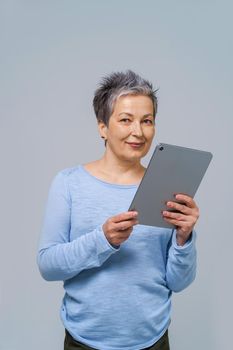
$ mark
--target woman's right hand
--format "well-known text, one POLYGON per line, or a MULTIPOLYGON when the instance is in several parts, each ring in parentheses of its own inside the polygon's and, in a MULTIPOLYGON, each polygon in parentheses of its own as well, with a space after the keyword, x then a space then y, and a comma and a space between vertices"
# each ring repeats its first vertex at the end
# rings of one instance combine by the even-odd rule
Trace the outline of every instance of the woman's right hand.
POLYGON ((135 211, 128 211, 130 212, 125 212, 112 217, 107 220, 103 225, 103 230, 106 237, 110 244, 115 245, 119 245, 129 238, 130 235, 133 229, 133 226, 138 224, 139 223, 137 219, 138 213, 135 211))

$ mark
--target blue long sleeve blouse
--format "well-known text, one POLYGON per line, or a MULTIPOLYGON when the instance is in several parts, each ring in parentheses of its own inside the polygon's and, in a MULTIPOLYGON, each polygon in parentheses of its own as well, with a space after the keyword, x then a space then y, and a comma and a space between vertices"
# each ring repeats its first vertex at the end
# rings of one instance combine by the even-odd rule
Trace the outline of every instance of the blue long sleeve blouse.
POLYGON ((188 286, 195 278, 196 266, 195 231, 190 240, 183 246, 178 246, 176 242, 176 234, 174 230, 142 225, 136 225, 128 239, 118 247, 112 246, 105 237, 102 226, 108 218, 127 210, 137 189, 137 185, 122 185, 112 184, 101 180, 91 175, 81 164, 58 172, 52 181, 45 211, 37 259, 38 265, 42 276, 49 281, 63 280, 65 292, 61 307, 60 313, 64 326, 75 339, 91 347, 102 350, 136 350, 151 346, 164 334, 170 323, 171 301, 172 292, 179 292, 188 286))

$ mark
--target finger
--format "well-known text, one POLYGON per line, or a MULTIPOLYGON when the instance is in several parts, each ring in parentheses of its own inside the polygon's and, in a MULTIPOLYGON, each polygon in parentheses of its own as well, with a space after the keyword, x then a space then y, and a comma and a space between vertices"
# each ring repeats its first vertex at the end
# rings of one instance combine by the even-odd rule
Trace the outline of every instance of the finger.
POLYGON ((117 223, 115 225, 115 230, 117 230, 118 232, 118 230, 122 231, 126 230, 130 228, 130 230, 133 226, 138 224, 139 223, 138 220, 134 219, 133 220, 121 221, 123 222, 117 223))
POLYGON ((131 233, 133 230, 133 229, 131 226, 130 228, 123 230, 119 230, 118 233, 117 237, 121 239, 123 239, 129 237, 131 233))
POLYGON ((164 217, 164 220, 169 223, 180 228, 182 227, 186 227, 187 226, 187 222, 182 221, 170 218, 164 217))
POLYGON ((166 204, 169 208, 174 209, 184 214, 188 215, 192 214, 192 209, 194 209, 189 207, 185 204, 182 204, 170 201, 169 200, 166 204))
POLYGON ((171 219, 174 219, 178 221, 188 221, 189 216, 188 218, 188 216, 181 213, 177 213, 168 211, 164 211, 162 212, 163 216, 163 217, 171 219))
POLYGON ((164 217, 163 218, 164 220, 170 224, 171 224, 178 227, 180 226, 180 220, 179 222, 176 220, 170 218, 164 217))
POLYGON ((124 220, 129 220, 133 219, 138 216, 138 213, 135 211, 129 211, 127 212, 121 213, 117 215, 112 217, 112 221, 116 223, 119 222, 126 221, 124 220))
POLYGON ((184 203, 190 208, 195 208, 196 206, 196 204, 192 197, 191 197, 187 195, 182 194, 178 194, 174 196, 176 197, 175 198, 179 201, 184 203))

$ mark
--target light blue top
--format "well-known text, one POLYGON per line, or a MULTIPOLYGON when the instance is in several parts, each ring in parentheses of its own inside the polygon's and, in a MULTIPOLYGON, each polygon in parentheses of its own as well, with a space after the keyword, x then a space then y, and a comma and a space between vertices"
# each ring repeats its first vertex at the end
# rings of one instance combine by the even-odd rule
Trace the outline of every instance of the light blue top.
POLYGON ((164 334, 170 323, 171 299, 172 291, 176 292, 180 291, 189 285, 195 277, 196 266, 195 231, 185 246, 177 246, 176 241, 176 232, 169 229, 140 225, 135 226, 131 235, 119 248, 113 246, 108 242, 102 229, 102 225, 108 218, 123 212, 127 211, 133 197, 137 189, 137 185, 121 185, 108 183, 93 176, 81 165, 59 171, 51 183, 44 219, 38 255, 38 263, 41 274, 47 281, 63 280, 65 292, 61 308, 61 316, 64 326, 75 339, 91 347, 102 350, 137 350, 151 346, 164 334))

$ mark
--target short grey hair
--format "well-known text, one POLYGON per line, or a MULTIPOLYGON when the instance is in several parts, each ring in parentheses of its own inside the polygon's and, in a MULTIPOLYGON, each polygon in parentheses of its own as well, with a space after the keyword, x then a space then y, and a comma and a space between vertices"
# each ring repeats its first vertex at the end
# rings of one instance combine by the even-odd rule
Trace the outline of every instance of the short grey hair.
POLYGON ((156 94, 157 90, 153 90, 153 86, 149 81, 144 79, 137 74, 130 70, 125 71, 127 72, 115 72, 103 77, 100 83, 98 88, 95 92, 93 101, 93 105, 97 120, 103 122, 108 126, 110 116, 112 115, 114 109, 115 103, 119 97, 127 95, 141 95, 148 96, 152 100, 153 106, 153 115, 155 119, 157 111, 157 98, 156 94))

